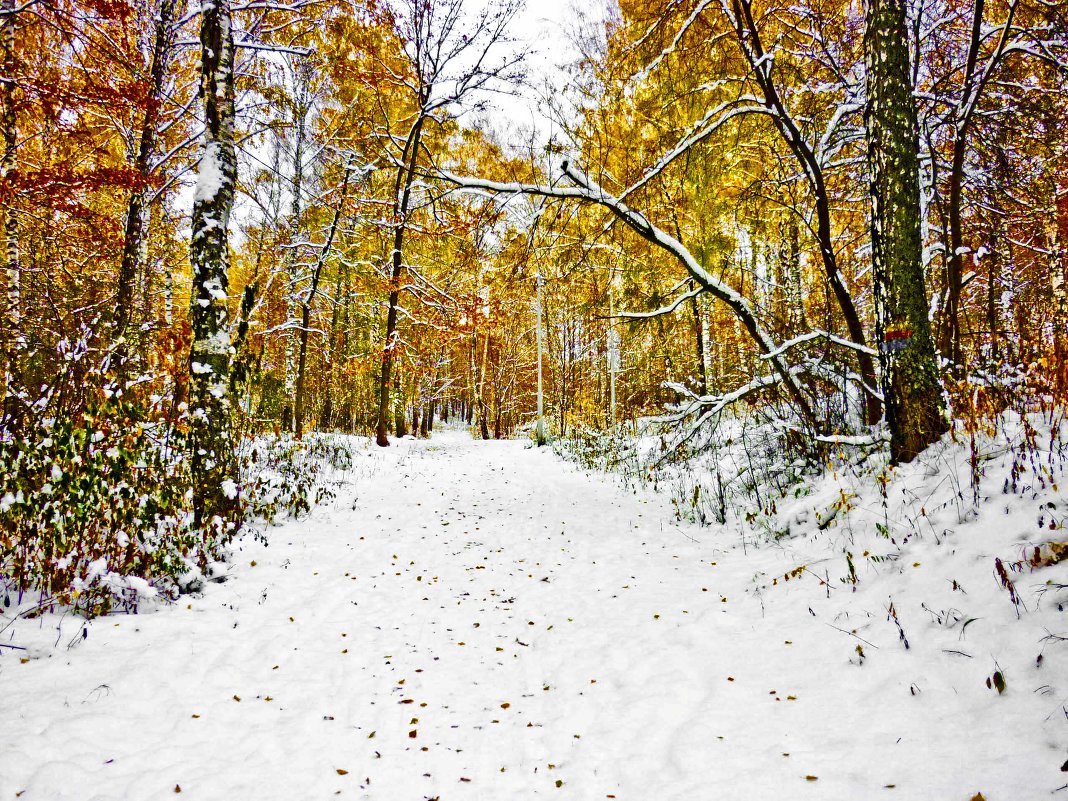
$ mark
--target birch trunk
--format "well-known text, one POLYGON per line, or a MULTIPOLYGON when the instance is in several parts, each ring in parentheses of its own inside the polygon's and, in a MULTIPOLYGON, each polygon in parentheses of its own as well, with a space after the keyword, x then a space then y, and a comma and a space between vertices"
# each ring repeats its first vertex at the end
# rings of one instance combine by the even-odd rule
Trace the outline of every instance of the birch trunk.
POLYGON ((4 404, 0 412, 7 413, 8 402, 16 395, 15 385, 18 369, 18 348, 21 298, 18 234, 18 218, 14 200, 17 194, 6 187, 15 177, 17 166, 17 118, 15 106, 15 31, 17 19, 14 0, 2 0, 0 7, 4 12, 2 37, 3 59, 3 109, 2 120, 4 147, 0 178, 0 185, 5 186, 3 208, 4 215, 6 299, 2 324, 5 331, 3 346, 4 370, 4 404))
MULTIPOLYGON (((296 247, 300 238, 300 224, 302 209, 304 147, 307 129, 307 119, 310 108, 310 67, 302 65, 295 70, 295 97, 293 103, 294 146, 292 168, 290 222, 290 246, 286 256, 286 268, 290 278, 286 302, 287 321, 291 326, 297 315, 297 277, 293 276, 294 263, 297 259, 296 247)), ((294 412, 297 374, 298 370, 296 362, 299 338, 298 332, 291 327, 286 332, 284 359, 284 392, 285 400, 282 411, 282 429, 287 432, 294 432, 295 416, 294 412)))
POLYGON ((906 0, 867 0, 864 38, 868 100, 865 111, 872 204, 872 252, 876 321, 886 418, 891 436, 891 458, 894 463, 910 461, 948 429, 928 315, 928 307, 923 273, 919 216, 918 133, 916 110, 912 89, 906 21, 906 0))
POLYGON ((1051 245, 1051 287, 1054 303, 1054 338, 1055 386, 1062 395, 1068 390, 1068 178, 1062 168, 1057 177, 1055 187, 1054 233, 1051 245))
POLYGON ((193 205, 190 255, 193 273, 190 316, 193 336, 190 370, 190 433, 194 520, 199 529, 229 521, 236 508, 232 486, 235 470, 229 415, 228 378, 231 354, 227 304, 229 263, 228 226, 234 199, 237 169, 234 139, 234 102, 233 43, 230 0, 217 0, 203 5, 201 13, 201 92, 204 99, 205 142, 193 205))

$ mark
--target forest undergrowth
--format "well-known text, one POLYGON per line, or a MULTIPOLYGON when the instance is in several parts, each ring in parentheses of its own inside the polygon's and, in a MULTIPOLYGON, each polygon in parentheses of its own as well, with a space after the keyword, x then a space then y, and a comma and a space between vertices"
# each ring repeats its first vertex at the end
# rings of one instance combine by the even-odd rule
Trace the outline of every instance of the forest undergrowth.
MULTIPOLYGON (((116 379, 105 364, 84 371, 75 369, 43 389, 18 427, 5 428, 0 440, 0 588, 5 616, 34 616, 66 608, 89 618, 114 610, 134 612, 145 599, 172 599, 216 579, 234 537, 251 536, 266 540, 270 525, 308 513, 312 507, 334 497, 340 484, 352 476, 358 439, 329 433, 312 433, 298 440, 291 435, 235 429, 236 477, 223 488, 236 505, 231 520, 197 526, 194 520, 189 458, 189 411, 180 388, 172 385, 157 393, 120 393, 116 379)), ((84 342, 71 347, 72 368, 89 359, 84 342)))
POLYGON ((956 530, 1004 509, 1006 516, 1024 506, 1035 525, 1013 531, 1003 550, 989 556, 990 570, 1014 606, 1023 607, 1013 578, 1068 559, 1068 513, 1063 490, 1068 463, 1068 406, 1043 386, 1021 374, 951 384, 948 393, 954 415, 949 431, 912 464, 892 465, 880 427, 869 438, 805 439, 772 409, 739 405, 696 429, 678 425, 674 418, 652 418, 606 432, 586 429, 554 444, 558 454, 584 468, 614 474, 629 488, 646 487, 668 495, 678 521, 732 531, 740 548, 774 547, 796 539, 818 540, 835 556, 819 577, 805 565, 772 580, 774 584, 809 573, 823 582, 857 586, 866 566, 875 572, 902 559, 909 541, 923 538, 939 545, 956 530))

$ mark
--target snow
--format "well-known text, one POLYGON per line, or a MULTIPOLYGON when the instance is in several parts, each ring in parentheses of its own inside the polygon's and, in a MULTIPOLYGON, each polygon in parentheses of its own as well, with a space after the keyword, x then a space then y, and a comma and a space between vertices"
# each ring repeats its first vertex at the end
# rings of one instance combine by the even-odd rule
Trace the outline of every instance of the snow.
POLYGON ((756 537, 760 524, 701 528, 676 522, 666 496, 630 490, 520 442, 475 442, 464 432, 443 431, 428 441, 402 440, 385 450, 361 449, 349 481, 333 503, 302 519, 242 541, 221 582, 171 605, 143 603, 141 615, 104 617, 89 624, 60 614, 0 623, 0 798, 43 799, 200 799, 607 799, 966 799, 981 791, 989 801, 1044 799, 1068 780, 1060 770, 1068 740, 1068 644, 1046 635, 1066 636, 1068 563, 1012 574, 1026 606, 1019 614, 993 572, 994 557, 1012 561, 1066 515, 1064 494, 1051 489, 1001 495, 1008 454, 986 454, 988 501, 977 517, 953 499, 968 452, 943 445, 892 478, 886 520, 895 545, 870 531, 869 521, 884 519, 877 490, 833 473, 802 497, 783 501, 772 524, 790 523, 791 536, 756 537), (984 684, 996 669, 1007 679, 1003 696, 984 684), (859 583, 846 582, 845 548, 851 551, 859 583), (815 522, 838 504, 836 519, 822 532, 815 522))
MULTIPOLYGON (((227 180, 222 163, 222 156, 219 143, 210 139, 205 145, 204 151, 198 169, 198 178, 193 201, 200 203, 212 203, 227 180)), ((215 224, 215 220, 207 220, 208 224, 215 224)))

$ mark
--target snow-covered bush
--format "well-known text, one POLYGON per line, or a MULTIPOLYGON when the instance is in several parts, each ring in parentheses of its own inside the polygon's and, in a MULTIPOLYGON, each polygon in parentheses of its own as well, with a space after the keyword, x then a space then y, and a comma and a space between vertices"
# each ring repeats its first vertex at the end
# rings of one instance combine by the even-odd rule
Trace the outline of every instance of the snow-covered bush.
POLYGON ((177 576, 213 542, 193 531, 186 495, 189 481, 182 453, 180 428, 165 426, 132 404, 112 396, 70 415, 25 421, 19 429, 2 431, 0 446, 0 563, 7 592, 37 591, 44 602, 72 606, 90 616, 116 606, 134 609, 142 597, 158 593, 146 580, 177 576))
POLYGON ((241 459, 242 497, 248 519, 272 523, 284 515, 295 517, 308 512, 315 506, 335 498, 339 480, 332 474, 343 473, 352 469, 354 461, 353 438, 329 434, 312 434, 299 441, 288 435, 257 437, 247 445, 241 459))
POLYGON ((138 379, 126 394, 109 365, 109 355, 94 353, 88 331, 81 340, 63 346, 70 368, 42 387, 37 398, 20 397, 0 418, 0 601, 36 612, 64 606, 90 617, 112 609, 135 610, 145 598, 170 597, 202 585, 216 563, 226 558, 227 546, 246 520, 273 521, 286 514, 295 516, 334 496, 335 474, 350 469, 353 462, 352 444, 343 437, 311 435, 300 443, 289 438, 249 438, 240 450, 238 480, 224 490, 238 501, 237 525, 219 522, 199 530, 193 520, 185 403, 180 403, 184 358, 180 357, 159 375, 138 379))

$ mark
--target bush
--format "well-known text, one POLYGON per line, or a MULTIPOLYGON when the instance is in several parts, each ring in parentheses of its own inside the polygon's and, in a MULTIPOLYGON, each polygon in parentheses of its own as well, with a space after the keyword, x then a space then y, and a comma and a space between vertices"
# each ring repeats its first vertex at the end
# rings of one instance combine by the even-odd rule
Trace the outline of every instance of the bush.
POLYGON ((246 440, 239 453, 239 479, 236 487, 241 528, 223 522, 198 531, 193 520, 184 404, 166 404, 158 394, 142 402, 128 400, 108 388, 100 372, 96 392, 87 392, 81 408, 65 408, 59 393, 46 390, 19 420, 0 426, 0 588, 6 606, 24 603, 26 594, 38 594, 32 614, 66 606, 89 618, 116 609, 135 612, 144 598, 174 598, 181 592, 198 590, 226 557, 229 541, 252 521, 271 523, 286 515, 295 517, 334 497, 339 481, 335 475, 353 466, 352 442, 345 437, 312 435, 299 442, 287 436, 246 440))
POLYGON ((353 453, 351 440, 343 436, 312 434, 299 441, 288 435, 261 437, 251 442, 241 459, 242 495, 247 519, 273 523, 284 514, 294 518, 310 511, 312 507, 334 499, 339 481, 328 472, 345 472, 353 468, 353 453))
POLYGON ((151 419, 133 404, 112 397, 65 418, 46 417, 15 431, 0 431, 0 541, 0 564, 4 581, 21 596, 32 589, 40 593, 42 603, 72 606, 90 617, 116 606, 135 610, 140 598, 155 596, 160 589, 170 590, 180 573, 219 544, 193 530, 188 503, 189 478, 182 452, 181 430, 151 419))

